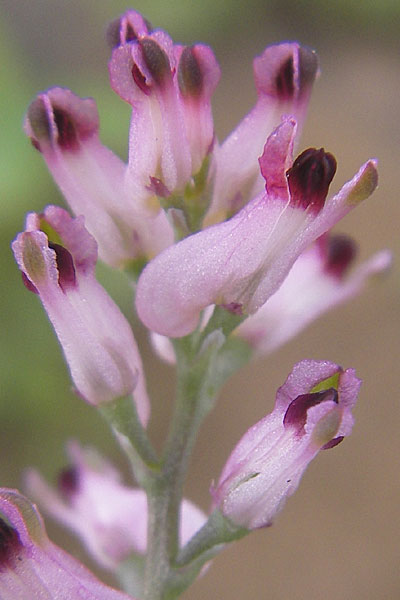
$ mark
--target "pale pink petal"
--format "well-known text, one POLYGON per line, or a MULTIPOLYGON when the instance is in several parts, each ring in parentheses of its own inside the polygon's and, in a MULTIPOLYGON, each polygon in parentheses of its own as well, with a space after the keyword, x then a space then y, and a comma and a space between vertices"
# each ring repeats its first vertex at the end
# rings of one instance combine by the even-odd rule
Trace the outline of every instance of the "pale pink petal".
MULTIPOLYGON (((261 159, 261 166, 265 172, 267 192, 258 196, 228 221, 210 227, 181 241, 166 249, 147 265, 138 282, 136 304, 139 317, 149 329, 170 337, 184 336, 196 329, 201 311, 212 303, 247 314, 255 313, 280 287, 299 255, 316 239, 328 230, 360 201, 372 193, 377 181, 375 162, 370 161, 364 165, 356 176, 333 198, 325 200, 329 184, 335 171, 335 159, 323 150, 309 149, 301 154, 287 172, 289 190, 280 187, 278 176, 272 177, 261 159), (272 193, 267 191, 272 180, 272 193)), ((270 146, 282 145, 282 157, 291 152, 295 122, 290 119, 283 122, 269 138, 264 153, 268 155, 270 146)), ((281 157, 276 168, 289 164, 281 157)))
POLYGON ((275 407, 272 413, 248 430, 232 452, 223 470, 216 488, 212 490, 214 505, 219 507, 225 516, 237 525, 251 529, 270 525, 288 497, 294 493, 307 466, 321 449, 333 447, 352 431, 353 419, 351 410, 355 404, 361 383, 355 376, 353 369, 344 370, 330 362, 302 361, 296 365, 285 383, 277 392, 275 407))
MULTIPOLYGON (((36 470, 31 469, 26 473, 25 482, 29 493, 50 516, 74 532, 83 542, 91 556, 104 568, 114 570, 133 553, 145 554, 147 545, 147 501, 145 491, 128 487, 121 483, 119 474, 113 466, 91 449, 82 449, 76 442, 68 445, 68 453, 71 465, 60 473, 58 490, 53 490, 45 481, 36 470)), ((206 516, 201 510, 188 500, 184 499, 182 505, 180 540, 181 545, 185 544, 205 522, 206 516)))
POLYGON ((38 96, 29 107, 25 123, 25 130, 35 146, 40 150, 53 177, 75 215, 84 214, 87 228, 98 241, 100 258, 114 267, 120 267, 143 256, 152 257, 173 242, 172 229, 163 214, 157 215, 154 211, 152 197, 148 190, 137 185, 127 193, 125 188, 126 164, 101 143, 98 136, 99 123, 96 105, 91 98, 82 99, 66 89, 52 88, 38 96))
POLYGON ((262 154, 265 141, 280 121, 283 115, 292 115, 298 122, 301 128, 307 108, 313 82, 318 72, 318 62, 316 54, 311 50, 294 42, 268 46, 261 55, 255 58, 253 68, 258 97, 256 105, 224 142, 221 146, 216 148, 212 169, 215 173, 215 179, 212 202, 206 220, 207 224, 220 221, 234 213, 250 199, 262 191, 264 183, 259 173, 257 160, 262 154))
MULTIPOLYGON (((373 277, 387 270, 391 262, 391 252, 384 250, 379 252, 348 273, 348 268, 355 257, 349 257, 349 261, 344 271, 338 271, 329 256, 330 247, 339 243, 345 244, 346 240, 340 236, 332 236, 321 246, 319 240, 299 256, 280 288, 257 312, 247 318, 236 330, 236 334, 245 341, 261 355, 270 353, 291 339, 322 314, 356 296, 373 277)), ((341 258, 337 256, 336 263, 341 258)))
POLYGON ((59 338, 75 385, 78 391, 88 402, 97 405, 134 393, 138 412, 143 422, 147 422, 149 415, 149 405, 140 355, 129 324, 116 305, 95 278, 96 243, 84 227, 82 218, 72 219, 64 209, 48 206, 43 215, 30 214, 27 219, 27 231, 18 235, 12 245, 15 257, 29 287, 38 294, 59 338), (56 232, 63 245, 50 244, 46 234, 39 230, 42 222, 56 232))
POLYGON ((47 537, 41 517, 35 507, 23 496, 18 491, 2 488, 0 492, 0 530, 1 543, 0 596, 3 600, 75 600, 80 597, 89 600, 129 600, 130 596, 107 586, 102 583, 74 558, 53 544, 47 537))

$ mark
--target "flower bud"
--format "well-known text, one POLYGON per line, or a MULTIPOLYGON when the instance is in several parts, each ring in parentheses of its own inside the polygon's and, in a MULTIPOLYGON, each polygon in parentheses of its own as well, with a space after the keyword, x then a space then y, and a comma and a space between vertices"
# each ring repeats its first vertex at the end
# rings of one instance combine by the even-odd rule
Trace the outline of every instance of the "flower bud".
POLYGON ((228 519, 238 526, 252 529, 271 525, 277 514, 282 508, 287 498, 294 493, 307 466, 320 450, 332 448, 350 434, 353 424, 352 409, 356 401, 361 383, 356 377, 353 369, 344 370, 337 365, 328 362, 302 361, 296 365, 285 383, 278 391, 274 411, 248 430, 232 452, 223 470, 217 485, 212 491, 214 503, 228 519))
POLYGON ((16 260, 30 289, 38 294, 59 338, 78 393, 91 404, 99 405, 133 393, 141 421, 146 423, 149 415, 149 405, 140 355, 129 324, 118 308, 95 278, 95 266, 97 258, 97 244, 84 227, 82 218, 72 219, 64 209, 49 206, 42 215, 31 213, 27 218, 26 231, 18 235, 12 246, 16 260), (50 242, 49 236, 55 238, 59 243, 50 242))

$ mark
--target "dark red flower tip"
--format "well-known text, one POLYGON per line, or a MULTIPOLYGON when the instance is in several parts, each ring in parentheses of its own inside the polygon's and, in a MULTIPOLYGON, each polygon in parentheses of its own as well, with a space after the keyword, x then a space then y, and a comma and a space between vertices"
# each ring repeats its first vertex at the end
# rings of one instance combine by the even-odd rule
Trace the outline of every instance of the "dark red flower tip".
POLYGON ((168 57, 162 48, 152 38, 142 38, 138 42, 142 51, 143 59, 156 85, 163 86, 167 79, 171 74, 171 69, 168 57))
POLYGON ((326 256, 325 269, 328 273, 337 277, 338 278, 342 278, 353 261, 357 253, 357 246, 353 240, 349 236, 343 235, 335 235, 328 238, 326 248, 326 256))
POLYGON ((178 68, 178 82, 180 90, 183 96, 187 96, 197 98, 201 96, 203 89, 203 72, 196 56, 195 47, 191 46, 189 47, 185 47, 181 55, 178 68))
POLYGON ((76 283, 75 269, 72 256, 68 250, 64 247, 58 244, 49 241, 49 248, 55 251, 56 255, 56 259, 57 267, 59 275, 59 284, 64 293, 68 288, 75 287, 76 283))
POLYGON ((292 99, 294 95, 295 90, 294 79, 294 64, 293 55, 290 55, 282 64, 277 73, 275 79, 275 83, 276 91, 278 98, 282 101, 288 101, 292 99))
POLYGON ((335 174, 337 165, 336 160, 332 154, 325 152, 323 148, 318 150, 314 148, 309 148, 303 152, 298 156, 290 169, 286 172, 291 198, 291 202, 292 206, 299 207, 306 209, 310 207, 314 211, 318 212, 323 208, 330 184, 335 174))
POLYGON ((80 485, 80 481, 79 472, 77 468, 73 467, 67 467, 60 472, 58 479, 58 488, 62 494, 67 498, 69 498, 78 492, 80 485))
POLYGON ((117 47, 123 43, 121 39, 121 25, 122 17, 118 17, 110 22, 107 27, 106 32, 106 40, 110 48, 113 49, 117 47))
POLYGON ((308 47, 300 46, 298 49, 298 53, 297 57, 293 54, 287 57, 281 65, 275 77, 275 87, 277 97, 282 101, 292 101, 297 95, 300 99, 305 92, 309 90, 314 80, 318 70, 318 59, 316 53, 308 47), (295 57, 298 60, 297 69, 295 65, 295 57))
POLYGON ((307 419, 307 412, 310 408, 328 400, 338 403, 338 392, 333 388, 328 388, 330 389, 318 392, 300 395, 293 400, 288 407, 284 416, 283 425, 293 427, 300 433, 303 429, 307 419))
MULTIPOLYGON (((106 39, 110 48, 113 49, 123 44, 133 42, 139 40, 139 34, 135 27, 135 25, 129 17, 129 15, 123 15, 114 20, 108 25, 106 33, 106 39)), ((152 31, 152 25, 147 19, 143 19, 145 25, 146 25, 148 33, 152 31)))
POLYGON ((10 526, 4 520, 0 518, 0 571, 4 571, 10 568, 13 568, 15 561, 18 560, 19 556, 23 547, 17 530, 10 526))
POLYGON ((50 141, 51 135, 51 126, 49 122, 48 115, 43 101, 41 98, 37 98, 28 106, 27 116, 35 138, 32 138, 32 142, 35 148, 40 151, 40 140, 45 140, 50 141))
POLYGON ((299 71, 299 94, 300 96, 309 90, 314 81, 318 71, 318 57, 315 51, 305 46, 300 46, 299 49, 298 59, 299 61, 298 65, 299 71))
MULTIPOLYGON (((43 100, 39 97, 32 102, 28 109, 27 116, 34 135, 36 139, 32 140, 33 144, 39 151, 41 150, 40 143, 44 140, 48 142, 52 142, 52 130, 51 115, 46 109, 43 100)), ((71 114, 64 109, 53 105, 52 108, 52 113, 57 132, 57 143, 61 149, 74 151, 79 148, 79 133, 75 122, 71 114)), ((82 136, 86 133, 82 131, 82 136)))
POLYGON ((73 151, 79 149, 79 138, 77 128, 71 115, 65 110, 54 106, 53 109, 54 120, 57 128, 58 138, 57 137, 58 145, 64 150, 69 150, 73 151))

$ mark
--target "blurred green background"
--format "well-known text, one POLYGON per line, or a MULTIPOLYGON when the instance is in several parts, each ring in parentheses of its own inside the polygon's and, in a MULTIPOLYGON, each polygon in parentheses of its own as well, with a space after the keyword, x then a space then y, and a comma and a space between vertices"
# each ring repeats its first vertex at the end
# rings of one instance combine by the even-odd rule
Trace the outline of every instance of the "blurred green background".
MULTIPOLYGON (((362 258, 385 246, 393 249, 396 263, 388 277, 350 304, 329 314, 276 354, 241 371, 225 387, 220 401, 199 438, 186 493, 207 510, 210 480, 217 477, 232 446, 250 425, 271 409, 276 388, 282 383, 294 362, 304 358, 327 358, 355 368, 364 381, 354 434, 334 451, 322 454, 309 469, 300 488, 273 527, 249 536, 219 557, 208 573, 185 594, 186 599, 214 598, 284 600, 397 599, 400 593, 399 550, 399 399, 398 382, 400 295, 398 258, 399 250, 398 164, 400 135, 399 104, 400 76, 398 32, 400 5, 398 0, 363 1, 273 0, 223 1, 151 0, 134 4, 156 27, 166 28, 175 40, 187 43, 200 40, 212 45, 224 73, 214 101, 217 136, 222 139, 249 109, 255 97, 250 60, 269 43, 293 38, 318 50, 323 74, 316 85, 301 146, 323 146, 337 156, 339 168, 332 188, 334 192, 371 155, 380 159, 380 187, 373 197, 350 215, 336 229, 351 233, 360 243, 362 258)), ((95 96, 99 106, 103 141, 125 158, 130 109, 109 89, 107 70, 108 49, 104 39, 106 24, 128 7, 121 1, 2 0, 0 27, 1 59, 1 244, 1 327, 0 480, 3 486, 20 487, 23 468, 35 464, 51 480, 64 463, 63 445, 70 437, 98 447, 127 473, 126 464, 96 412, 70 393, 70 381, 56 340, 37 298, 23 288, 8 245, 23 225, 25 213, 62 200, 37 152, 32 149, 21 128, 24 111, 36 92, 56 84, 71 88, 81 96, 95 96)), ((173 372, 151 356, 146 338, 135 323, 142 348, 153 399, 152 429, 157 439, 163 436, 173 390, 173 372)), ((131 320, 130 289, 123 278, 101 266, 98 275, 131 320)), ((64 532, 49 523, 52 538, 82 558, 84 554, 64 532)))

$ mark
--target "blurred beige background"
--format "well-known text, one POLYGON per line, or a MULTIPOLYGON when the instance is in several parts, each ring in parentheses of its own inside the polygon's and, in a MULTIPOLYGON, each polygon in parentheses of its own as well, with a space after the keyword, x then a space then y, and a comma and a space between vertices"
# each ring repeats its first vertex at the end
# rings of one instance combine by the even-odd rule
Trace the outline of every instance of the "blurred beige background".
MULTIPOLYGON (((223 552, 206 575, 183 595, 188 600, 210 599, 313 600, 394 600, 400 597, 399 542, 400 531, 399 428, 399 322, 400 316, 398 167, 400 134, 399 105, 400 73, 397 23, 400 17, 400 4, 397 0, 320 2, 316 0, 224 1, 149 0, 134 3, 156 26, 167 29, 176 41, 188 43, 198 39, 212 45, 224 73, 214 101, 217 134, 221 140, 252 105, 254 95, 250 60, 269 43, 291 38, 316 48, 321 60, 322 76, 316 84, 301 147, 322 146, 334 153, 340 165, 331 190, 336 191, 368 157, 377 156, 380 162, 380 185, 374 196, 345 219, 335 230, 351 233, 359 243, 361 259, 386 246, 392 249, 396 258, 390 274, 350 304, 332 312, 270 358, 244 368, 225 387, 216 411, 209 417, 198 442, 186 494, 207 510, 210 481, 218 476, 231 448, 245 430, 272 408, 276 388, 284 381, 294 362, 304 358, 325 358, 356 368, 364 383, 356 413, 355 433, 335 450, 321 454, 308 470, 299 489, 273 527, 253 534, 223 552)), ((64 463, 63 442, 73 436, 102 450, 127 472, 126 464, 97 414, 71 394, 69 379, 56 341, 38 300, 23 288, 8 245, 22 225, 25 212, 62 201, 38 154, 31 149, 20 128, 25 109, 37 91, 56 84, 72 88, 79 95, 93 95, 99 103, 103 141, 125 157, 129 109, 109 90, 106 64, 108 52, 103 36, 106 23, 127 8, 125 1, 2 0, 0 29, 2 54, 0 111, 1 117, 1 261, 2 283, 0 315, 1 319, 0 484, 20 487, 22 470, 28 465, 38 466, 51 480, 64 463)), ((153 434, 163 436, 173 390, 173 372, 151 356, 144 334, 138 329, 153 397, 153 434)), ((119 276, 101 267, 99 276, 131 319, 129 287, 119 276)), ((84 557, 72 538, 49 522, 48 529, 54 541, 84 557)))

